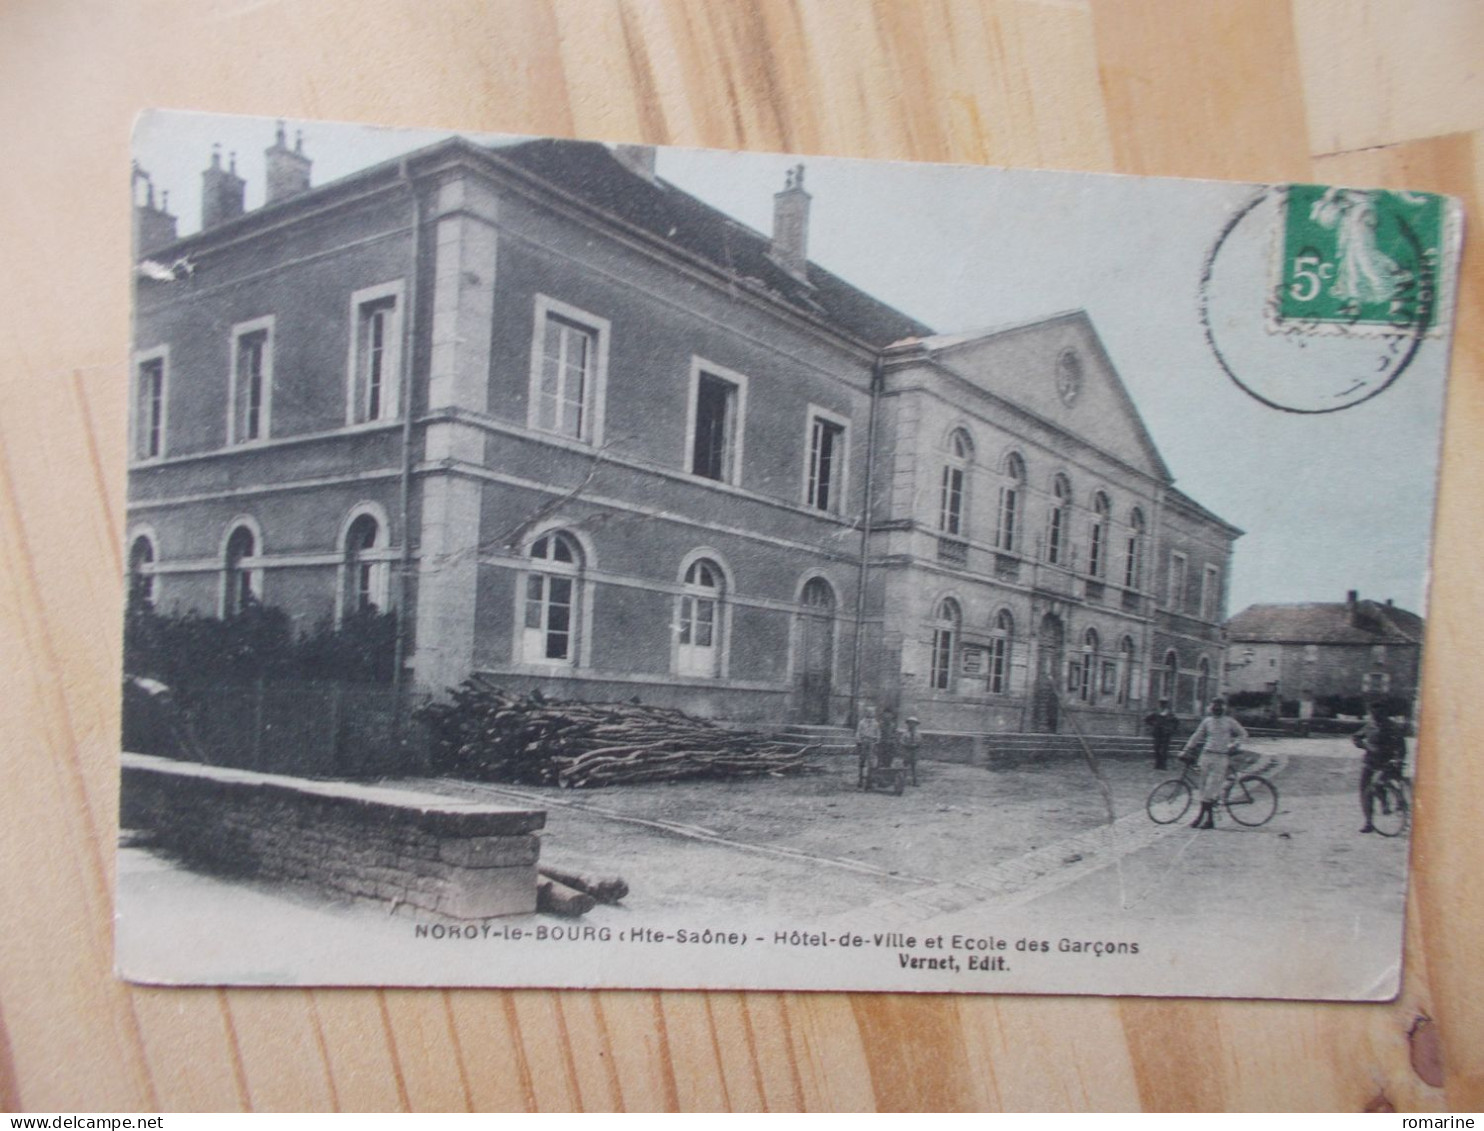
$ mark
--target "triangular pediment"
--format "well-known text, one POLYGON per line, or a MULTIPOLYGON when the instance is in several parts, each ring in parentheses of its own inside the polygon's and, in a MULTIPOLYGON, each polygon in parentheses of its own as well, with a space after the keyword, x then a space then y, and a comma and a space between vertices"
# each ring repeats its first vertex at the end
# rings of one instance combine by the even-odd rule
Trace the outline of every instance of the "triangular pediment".
POLYGON ((1085 311, 1075 311, 1021 324, 961 334, 945 334, 901 344, 909 354, 927 355, 939 369, 960 378, 992 397, 1024 411, 1052 428, 1158 480, 1170 482, 1170 474, 1085 311))

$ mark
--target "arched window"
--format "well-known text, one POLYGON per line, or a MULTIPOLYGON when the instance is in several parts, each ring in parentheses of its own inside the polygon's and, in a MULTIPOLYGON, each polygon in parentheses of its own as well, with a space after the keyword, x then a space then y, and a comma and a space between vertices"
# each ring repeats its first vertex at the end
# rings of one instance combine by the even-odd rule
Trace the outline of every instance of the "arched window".
POLYGON ((966 534, 965 516, 966 512, 965 500, 968 472, 974 453, 972 440, 965 429, 957 428, 950 434, 948 444, 948 455, 943 468, 940 501, 939 529, 942 533, 958 537, 966 534))
POLYGON ((1135 507, 1131 512, 1126 551, 1124 587, 1130 590, 1141 589, 1144 567, 1145 520, 1141 508, 1135 507))
POLYGON ((382 538, 382 528, 374 514, 362 513, 352 521, 345 534, 343 584, 341 609, 344 616, 383 609, 386 602, 386 565, 377 554, 382 538))
POLYGON ((1020 513, 1023 505, 1024 485, 1026 474, 1024 461, 1018 453, 1011 453, 1006 462, 1006 483, 1001 487, 996 536, 996 548, 1009 552, 1017 548, 1021 539, 1020 526, 1020 513))
POLYGON ((805 584, 801 596, 801 605, 820 615, 832 615, 835 607, 835 598, 833 589, 827 580, 821 577, 813 577, 805 584))
POLYGON ((223 614, 227 617, 239 615, 261 601, 262 571, 252 565, 259 552, 256 535, 248 525, 239 525, 233 529, 226 543, 224 558, 224 591, 223 614))
POLYGON ((1099 636, 1095 629, 1089 627, 1084 634, 1082 653, 1079 660, 1072 665, 1076 673, 1071 690, 1075 691, 1084 702, 1092 703, 1096 701, 1099 664, 1099 636))
POLYGON ((129 594, 131 599, 140 605, 152 607, 155 602, 156 592, 155 567, 156 555, 154 545, 148 535, 140 535, 132 542, 129 554, 129 594))
POLYGON ((951 690, 961 622, 961 611, 957 602, 951 598, 945 598, 939 602, 935 612, 930 683, 931 689, 943 691, 951 690))
POLYGON ((529 568, 524 585, 524 607, 523 656, 528 663, 576 665, 582 556, 580 548, 573 537, 561 530, 542 535, 533 542, 528 550, 529 568))
POLYGON ((1072 495, 1071 483, 1065 475, 1058 474, 1054 479, 1051 505, 1048 522, 1046 550, 1046 558, 1049 564, 1066 565, 1069 557, 1067 537, 1072 495))
POLYGON ((1107 542, 1108 532, 1107 527, 1111 506, 1108 496, 1099 490, 1093 497, 1093 512, 1089 535, 1088 575, 1095 578, 1104 576, 1106 572, 1107 542))
POLYGON ((1000 610, 996 616, 993 627, 989 653, 989 667, 988 690, 992 693, 1003 693, 1009 690, 1009 668, 1013 638, 1013 618, 1008 610, 1000 610))
POLYGON ((722 611, 725 587, 723 573, 715 561, 701 557, 690 564, 683 576, 684 591, 680 598, 677 620, 678 646, 676 665, 678 674, 712 679, 720 674, 721 640, 723 629, 722 611))
POLYGON ((1120 642, 1119 651, 1119 665, 1117 703, 1126 706, 1131 703, 1134 693, 1136 673, 1135 642, 1131 636, 1125 635, 1120 642))
POLYGON ((1198 665, 1195 692, 1195 708, 1197 712, 1203 711, 1211 696, 1211 664, 1209 658, 1202 657, 1198 665))

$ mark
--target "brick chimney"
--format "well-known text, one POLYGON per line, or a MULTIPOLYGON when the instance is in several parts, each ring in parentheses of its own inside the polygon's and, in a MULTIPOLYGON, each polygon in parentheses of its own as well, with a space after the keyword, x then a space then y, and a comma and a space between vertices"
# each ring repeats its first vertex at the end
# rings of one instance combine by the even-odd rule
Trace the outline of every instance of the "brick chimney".
POLYGON ((803 186, 805 167, 801 164, 788 171, 784 190, 775 195, 774 222, 770 258, 779 266, 799 281, 807 283, 807 244, 809 211, 811 198, 803 186))
POLYGON ((230 156, 228 169, 222 169, 220 145, 213 145, 211 166, 202 173, 202 230, 208 230, 243 214, 245 181, 237 175, 235 164, 235 153, 230 156))
POLYGON ((265 204, 269 205, 307 192, 310 187, 310 173, 312 162, 303 152, 303 140, 302 131, 296 131, 295 147, 290 150, 286 143, 285 123, 281 120, 277 124, 275 144, 265 150, 266 180, 265 204))
POLYGON ((625 144, 615 145, 612 151, 614 158, 632 173, 651 183, 656 180, 656 151, 654 146, 625 144))
POLYGON ((151 177, 136 162, 133 167, 133 188, 134 194, 133 225, 134 253, 136 257, 146 256, 155 250, 174 242, 177 238, 177 218, 168 211, 168 192, 163 193, 160 204, 156 204, 155 191, 151 177), (139 187, 142 182, 145 191, 141 197, 139 187))

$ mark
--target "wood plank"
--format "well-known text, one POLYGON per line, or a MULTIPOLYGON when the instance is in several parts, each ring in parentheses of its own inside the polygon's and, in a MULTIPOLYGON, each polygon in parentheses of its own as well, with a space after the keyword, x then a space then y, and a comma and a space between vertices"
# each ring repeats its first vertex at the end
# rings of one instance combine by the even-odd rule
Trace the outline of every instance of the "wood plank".
POLYGON ((1214 0, 1100 0, 1094 6, 1099 64, 1117 170, 1124 173, 1269 181, 1298 180, 1306 176, 1309 153, 1298 57, 1287 0, 1245 0, 1241 4, 1214 0))
POLYGON ((379 992, 369 990, 336 989, 308 991, 310 1015, 324 1043, 318 1059, 324 1063, 332 1090, 330 1107, 339 1111, 405 1111, 399 1080, 399 1065, 384 1021, 379 992))
MULTIPOLYGON (((1478 646, 1471 628, 1484 613, 1484 596, 1477 583, 1477 548, 1484 543, 1484 520, 1475 486, 1484 481, 1484 455, 1477 440, 1484 425, 1484 257, 1476 238, 1466 251, 1460 285, 1435 539, 1417 789, 1418 823, 1414 836, 1414 905, 1421 913, 1422 951, 1431 980, 1429 1013, 1439 1024, 1447 1069, 1447 1103, 1452 1110, 1475 1110, 1484 1105, 1484 1064, 1469 1051, 1484 1047, 1484 1000, 1478 992, 1480 926, 1484 924, 1484 880, 1476 863, 1484 856, 1484 831, 1478 819, 1477 800, 1484 792, 1484 762, 1460 754, 1470 748, 1477 719, 1470 706, 1478 698, 1471 666, 1459 659, 1473 654, 1478 646)), ((1334 156, 1315 162, 1318 173, 1336 181, 1447 192, 1462 197, 1471 221, 1484 203, 1484 136, 1477 132, 1334 156)), ((1410 1028, 1411 1015, 1397 1019, 1410 1028)), ((1408 967, 1409 987, 1417 970, 1408 967)))
POLYGON ((1294 0, 1293 21, 1303 80, 1310 143, 1315 154, 1341 153, 1474 129, 1484 120, 1484 69, 1480 69, 1478 45, 1484 37, 1484 7, 1471 0, 1432 0, 1424 5, 1398 0, 1359 4, 1346 0, 1294 0))

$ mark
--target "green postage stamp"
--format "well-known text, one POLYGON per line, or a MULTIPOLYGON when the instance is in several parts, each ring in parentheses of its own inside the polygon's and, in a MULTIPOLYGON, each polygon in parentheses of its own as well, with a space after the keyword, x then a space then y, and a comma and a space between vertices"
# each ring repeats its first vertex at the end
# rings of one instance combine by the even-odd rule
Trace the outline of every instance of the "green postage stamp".
POLYGON ((1407 337, 1436 334, 1448 308, 1440 299, 1443 250, 1449 243, 1449 214, 1445 198, 1435 194, 1291 184, 1286 190, 1270 322, 1274 332, 1353 334, 1407 337))

